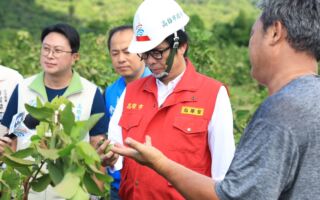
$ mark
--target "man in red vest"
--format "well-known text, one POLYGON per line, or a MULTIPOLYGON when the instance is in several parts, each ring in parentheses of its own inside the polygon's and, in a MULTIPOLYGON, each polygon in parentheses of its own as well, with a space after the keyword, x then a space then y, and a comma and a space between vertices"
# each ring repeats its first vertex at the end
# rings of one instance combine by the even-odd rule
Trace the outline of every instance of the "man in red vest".
MULTIPOLYGON (((119 146, 113 147, 111 151, 133 158, 138 162, 153 169, 168 180, 188 200, 208 199, 213 200, 254 200, 258 199, 271 200, 285 200, 320 199, 320 164, 319 160, 320 156, 320 100, 320 77, 318 73, 318 64, 320 60, 320 0, 260 0, 259 5, 262 11, 252 28, 249 45, 249 56, 251 63, 251 76, 261 84, 267 87, 269 95, 259 107, 246 128, 237 147, 233 160, 224 179, 220 181, 215 181, 167 158, 165 149, 160 151, 151 146, 151 138, 147 136, 145 145, 126 137, 125 144, 130 147, 119 146)), ((155 141, 154 145, 159 149, 159 144, 155 141)))
MULTIPOLYGON (((135 33, 128 50, 139 55, 149 68, 153 75, 130 83, 119 100, 109 126, 109 139, 117 141, 122 143, 122 139, 130 137, 142 142, 146 135, 151 135, 154 146, 162 151, 166 156, 190 169, 207 176, 217 181, 223 179, 233 157, 235 147, 234 142, 232 112, 226 88, 219 82, 196 72, 194 66, 187 57, 188 39, 184 26, 188 23, 189 18, 174 0, 145 0, 138 9, 135 15, 133 27, 135 33)), ((121 199, 137 199, 142 200, 159 199, 184 199, 181 195, 175 190, 169 182, 152 170, 138 164, 130 158, 119 159, 113 169, 121 169, 122 176, 120 190, 121 199)))

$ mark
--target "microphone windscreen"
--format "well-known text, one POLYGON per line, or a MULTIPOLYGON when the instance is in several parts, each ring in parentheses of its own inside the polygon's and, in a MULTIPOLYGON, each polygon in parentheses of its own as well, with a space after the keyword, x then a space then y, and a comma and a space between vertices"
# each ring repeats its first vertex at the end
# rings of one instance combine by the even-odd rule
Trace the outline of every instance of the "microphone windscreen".
POLYGON ((38 124, 39 126, 40 121, 36 119, 29 114, 27 114, 23 122, 28 129, 35 129, 38 124))

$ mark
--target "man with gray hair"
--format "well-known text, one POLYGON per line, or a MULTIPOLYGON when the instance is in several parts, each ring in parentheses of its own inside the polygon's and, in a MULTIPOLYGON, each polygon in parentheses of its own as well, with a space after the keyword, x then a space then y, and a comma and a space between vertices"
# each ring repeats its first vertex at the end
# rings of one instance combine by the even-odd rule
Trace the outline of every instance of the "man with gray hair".
POLYGON ((131 157, 140 163, 150 167, 167 179, 186 199, 244 199, 248 200, 259 199, 319 199, 320 193, 319 187, 320 183, 320 114, 320 78, 317 74, 317 63, 320 59, 320 0, 261 0, 262 14, 253 26, 249 46, 252 69, 252 77, 268 88, 269 96, 260 106, 249 123, 237 147, 233 161, 224 179, 215 183, 209 178, 193 172, 169 159, 151 145, 151 138, 146 136, 146 144, 141 144, 128 137, 125 142, 130 148, 119 146, 112 148, 114 152, 131 157))

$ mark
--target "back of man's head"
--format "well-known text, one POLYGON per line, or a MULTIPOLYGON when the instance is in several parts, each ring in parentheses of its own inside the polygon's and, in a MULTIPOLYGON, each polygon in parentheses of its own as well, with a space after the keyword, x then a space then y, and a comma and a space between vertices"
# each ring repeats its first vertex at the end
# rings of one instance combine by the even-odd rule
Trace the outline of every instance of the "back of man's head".
POLYGON ((304 51, 315 57, 319 62, 320 58, 320 0, 261 0, 258 6, 262 9, 261 22, 262 20, 264 31, 275 22, 279 21, 286 27, 287 33, 287 40, 291 47, 298 51, 304 51))

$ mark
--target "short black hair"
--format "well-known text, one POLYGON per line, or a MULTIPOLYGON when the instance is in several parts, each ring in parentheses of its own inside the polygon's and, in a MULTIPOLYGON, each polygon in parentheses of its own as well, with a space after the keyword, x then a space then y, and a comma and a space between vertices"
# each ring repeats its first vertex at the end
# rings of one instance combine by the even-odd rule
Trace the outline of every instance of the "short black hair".
MULTIPOLYGON (((189 38, 187 33, 183 30, 182 31, 181 29, 177 31, 177 35, 179 38, 179 47, 184 44, 188 44, 188 42, 189 38)), ((174 34, 169 35, 165 40, 169 45, 171 49, 172 48, 174 43, 174 34)), ((185 53, 184 52, 184 57, 188 56, 187 55, 188 50, 188 46, 187 49, 185 53)))
POLYGON ((70 46, 72 50, 72 53, 76 53, 79 51, 80 47, 80 38, 79 34, 76 29, 68 24, 64 23, 60 23, 52 25, 45 27, 42 31, 41 38, 41 42, 43 42, 44 38, 50 33, 55 32, 59 33, 65 36, 69 42, 70 46))
POLYGON ((111 40, 114 34, 118 32, 120 32, 126 30, 132 30, 133 32, 133 28, 132 25, 120 25, 122 26, 118 26, 113 28, 109 31, 107 43, 108 49, 109 51, 111 47, 111 40))
POLYGON ((261 0, 258 5, 262 10, 261 21, 262 21, 265 32, 274 22, 279 21, 285 26, 287 33, 287 40, 293 49, 299 51, 307 52, 317 59, 317 61, 320 61, 320 34, 319 36, 320 28, 320 0, 261 0))

